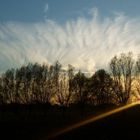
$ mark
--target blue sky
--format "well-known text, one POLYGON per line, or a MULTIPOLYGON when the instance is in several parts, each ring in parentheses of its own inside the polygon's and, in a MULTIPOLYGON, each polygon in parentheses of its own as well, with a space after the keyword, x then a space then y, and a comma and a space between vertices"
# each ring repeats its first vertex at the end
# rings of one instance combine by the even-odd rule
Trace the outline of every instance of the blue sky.
POLYGON ((0 0, 0 74, 8 69, 20 67, 21 65, 25 65, 30 62, 34 63, 37 62, 41 64, 46 63, 49 65, 53 64, 57 59, 65 68, 69 64, 73 65, 77 70, 81 69, 81 70, 90 72, 94 72, 100 68, 104 68, 108 69, 108 65, 110 60, 114 55, 118 55, 123 52, 125 53, 131 51, 133 52, 135 57, 140 53, 140 7, 140 0, 0 0))
POLYGON ((47 3, 48 5, 48 9, 46 13, 47 18, 54 20, 58 22, 64 22, 69 19, 77 18, 79 16, 88 16, 87 13, 88 10, 94 7, 98 8, 98 9, 102 15, 103 16, 109 16, 114 12, 123 12, 128 15, 131 16, 139 16, 140 10, 139 5, 140 7, 140 1, 138 0, 0 0, 0 22, 14 21, 27 22, 39 22, 44 20, 44 9, 47 3))

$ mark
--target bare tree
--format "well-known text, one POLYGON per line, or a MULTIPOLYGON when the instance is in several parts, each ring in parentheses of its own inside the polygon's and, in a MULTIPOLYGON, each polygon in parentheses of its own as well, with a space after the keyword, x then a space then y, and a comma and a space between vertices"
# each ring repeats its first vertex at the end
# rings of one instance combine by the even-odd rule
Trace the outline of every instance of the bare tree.
POLYGON ((121 102, 126 103, 128 100, 131 94, 132 85, 133 77, 133 73, 134 63, 133 56, 131 52, 130 52, 127 54, 122 53, 118 58, 117 56, 113 57, 110 63, 110 68, 112 75, 113 79, 115 82, 117 88, 115 90, 117 91, 115 91, 118 96, 118 97, 120 101, 121 102))
POLYGON ((138 55, 138 56, 135 67, 135 91, 136 89, 135 97, 138 99, 140 99, 139 95, 140 97, 140 55, 138 55))
POLYGON ((57 102, 62 106, 69 106, 70 103, 72 103, 72 97, 74 93, 74 84, 73 86, 74 82, 73 84, 74 74, 73 70, 74 68, 70 65, 68 65, 68 70, 66 71, 67 70, 62 70, 61 68, 61 72, 59 76, 59 89, 58 91, 60 92, 57 92, 57 102))
POLYGON ((84 72, 83 74, 80 70, 74 77, 72 83, 73 81, 76 98, 76 100, 79 104, 83 105, 87 103, 88 92, 86 90, 86 86, 87 78, 84 74, 84 72))
POLYGON ((74 77, 74 67, 72 65, 68 65, 68 72, 67 70, 68 76, 68 93, 66 99, 66 106, 67 106, 72 102, 71 99, 74 93, 74 85, 73 81, 74 77))

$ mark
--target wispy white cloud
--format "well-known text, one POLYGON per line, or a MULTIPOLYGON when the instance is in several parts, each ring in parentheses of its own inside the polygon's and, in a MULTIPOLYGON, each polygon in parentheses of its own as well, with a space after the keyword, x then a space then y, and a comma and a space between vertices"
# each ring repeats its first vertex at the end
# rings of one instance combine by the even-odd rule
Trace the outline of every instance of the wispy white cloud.
POLYGON ((136 54, 140 53, 140 18, 130 18, 122 14, 118 14, 111 17, 106 17, 101 19, 96 9, 92 11, 94 11, 90 19, 80 17, 75 20, 67 21, 63 26, 55 22, 56 21, 49 20, 45 22, 32 24, 14 23, 0 24, 0 71, 2 72, 7 69, 13 67, 17 67, 28 62, 49 63, 49 64, 53 63, 57 60, 65 66, 68 64, 71 64, 77 68, 83 70, 92 72, 99 68, 106 67, 111 58, 116 54, 123 52, 133 51, 136 54))
POLYGON ((97 7, 94 7, 88 10, 89 12, 87 13, 95 18, 98 16, 99 16, 99 12, 97 7))
POLYGON ((46 13, 47 12, 49 8, 48 4, 47 2, 44 9, 44 13, 46 13))
POLYGON ((47 13, 49 9, 49 6, 47 2, 44 7, 44 15, 45 21, 47 18, 47 13))

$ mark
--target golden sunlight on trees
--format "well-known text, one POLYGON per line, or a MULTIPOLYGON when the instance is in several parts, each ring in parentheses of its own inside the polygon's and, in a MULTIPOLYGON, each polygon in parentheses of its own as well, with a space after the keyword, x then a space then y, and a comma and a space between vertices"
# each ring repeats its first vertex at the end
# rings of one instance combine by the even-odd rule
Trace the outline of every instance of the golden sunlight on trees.
POLYGON ((125 104, 132 99, 130 98, 134 96, 136 100, 140 98, 140 57, 139 55, 136 61, 133 59, 133 55, 130 51, 129 53, 123 53, 118 56, 114 56, 110 61, 110 70, 107 72, 106 70, 102 69, 97 70, 91 77, 87 77, 84 73, 80 71, 76 72, 74 67, 69 64, 67 70, 64 70, 60 63, 58 61, 53 65, 50 66, 46 65, 41 65, 37 63, 33 64, 30 63, 17 69, 11 69, 2 74, 0 78, 0 103, 3 104, 17 103, 20 104, 53 104, 57 104, 63 107, 67 107, 73 104, 85 105, 88 104, 92 105, 109 104, 125 104))
POLYGON ((134 62, 133 57, 131 52, 130 52, 127 54, 122 53, 118 58, 117 56, 113 57, 110 63, 110 71, 111 69, 113 79, 115 83, 115 91, 118 97, 120 102, 127 102, 130 96, 132 88, 132 84, 134 76, 133 70, 134 66, 134 62))
POLYGON ((135 85, 137 87, 135 88, 137 92, 136 96, 137 95, 140 100, 139 94, 140 96, 140 56, 139 54, 137 61, 136 60, 136 65, 135 70, 136 68, 136 74, 135 72, 136 76, 136 81, 137 81, 135 85))

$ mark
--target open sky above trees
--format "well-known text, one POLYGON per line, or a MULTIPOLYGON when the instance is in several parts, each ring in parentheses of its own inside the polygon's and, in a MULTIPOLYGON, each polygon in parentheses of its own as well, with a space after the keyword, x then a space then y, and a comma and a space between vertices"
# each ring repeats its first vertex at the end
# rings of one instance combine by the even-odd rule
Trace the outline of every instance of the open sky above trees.
POLYGON ((86 72, 94 72, 100 68, 107 68, 110 60, 115 54, 119 54, 123 52, 133 51, 134 57, 138 56, 136 54, 140 53, 140 19, 139 15, 140 11, 139 6, 139 0, 116 0, 118 1, 107 0, 106 2, 97 0, 58 0, 31 0, 27 1, 19 0, 0 0, 0 73, 2 73, 6 70, 14 67, 16 68, 28 63, 29 62, 44 64, 42 63, 52 64, 58 60, 65 68, 69 64, 73 65, 76 69, 80 69, 86 72))

